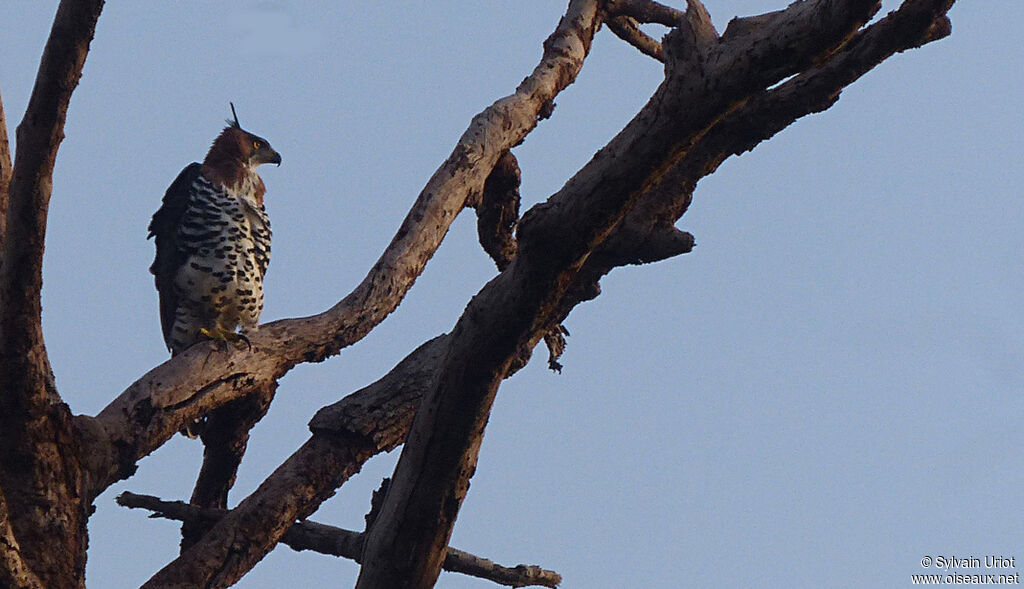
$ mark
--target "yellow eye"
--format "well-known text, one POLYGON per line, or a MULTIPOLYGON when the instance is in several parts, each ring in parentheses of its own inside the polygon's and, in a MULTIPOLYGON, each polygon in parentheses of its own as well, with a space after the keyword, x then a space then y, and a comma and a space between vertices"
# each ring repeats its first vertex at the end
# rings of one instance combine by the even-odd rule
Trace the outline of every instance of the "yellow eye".
POLYGON ((252 145, 254 150, 258 150, 262 147, 262 143, 259 141, 253 141, 252 145))

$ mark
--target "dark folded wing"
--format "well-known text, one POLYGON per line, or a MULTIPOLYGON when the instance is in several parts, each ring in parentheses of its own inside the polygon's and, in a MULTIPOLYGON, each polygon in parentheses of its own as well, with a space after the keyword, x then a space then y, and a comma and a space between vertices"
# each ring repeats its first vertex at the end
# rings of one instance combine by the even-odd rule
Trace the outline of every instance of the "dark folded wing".
POLYGON ((174 287, 175 276, 178 270, 187 260, 187 252, 179 245, 179 232, 183 217, 188 206, 193 185, 200 175, 201 164, 193 163, 184 168, 168 189, 163 198, 162 205, 153 216, 148 228, 150 237, 155 237, 156 247, 156 257, 149 270, 155 277, 155 283, 159 294, 161 327, 164 338, 170 348, 170 334, 173 326, 178 300, 174 287))

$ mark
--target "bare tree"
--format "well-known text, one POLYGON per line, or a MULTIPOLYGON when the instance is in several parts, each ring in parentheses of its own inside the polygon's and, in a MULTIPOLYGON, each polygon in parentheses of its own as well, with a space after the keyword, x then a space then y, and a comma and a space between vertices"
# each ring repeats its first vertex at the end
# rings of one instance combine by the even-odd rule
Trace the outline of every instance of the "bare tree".
POLYGON ((545 341, 553 369, 564 346, 562 323, 576 305, 599 295, 599 280, 616 267, 656 261, 689 252, 694 238, 674 226, 690 204, 696 184, 731 155, 746 152, 803 116, 830 108, 844 88, 891 55, 948 36, 950 0, 905 0, 898 10, 870 23, 881 4, 875 0, 803 0, 776 12, 735 20, 719 35, 699 0, 680 11, 649 0, 573 0, 545 44, 541 61, 520 86, 479 113, 414 202, 394 238, 357 288, 324 313, 268 323, 252 338, 252 347, 217 352, 214 343, 202 343, 147 372, 94 416, 73 414, 56 389, 42 336, 40 309, 41 265, 52 174, 71 94, 80 76, 103 0, 61 1, 24 118, 17 128, 17 148, 12 167, 2 109, 0 120, 0 585, 12 587, 84 587, 88 519, 93 499, 111 484, 132 476, 138 463, 195 418, 209 417, 206 452, 190 505, 127 494, 118 501, 185 522, 182 554, 148 580, 145 587, 225 587, 237 581, 280 542, 361 561, 360 587, 431 587, 444 566, 510 585, 557 585, 558 575, 536 567, 503 567, 447 547, 476 460, 499 383, 527 363, 537 343, 545 341), (300 363, 322 360, 359 341, 394 311, 439 246, 454 218, 465 209, 476 209, 481 243, 500 271, 473 299, 451 332, 424 342, 378 381, 315 413, 309 439, 236 508, 223 509, 251 429, 267 410, 281 376, 300 363), (519 215, 519 167, 511 150, 553 112, 555 96, 574 81, 602 24, 624 41, 664 64, 665 79, 637 116, 547 201, 519 215), (295 521, 309 516, 371 457, 405 443, 391 483, 377 494, 363 534, 295 521), (670 28, 661 42, 641 30, 649 22, 670 28))

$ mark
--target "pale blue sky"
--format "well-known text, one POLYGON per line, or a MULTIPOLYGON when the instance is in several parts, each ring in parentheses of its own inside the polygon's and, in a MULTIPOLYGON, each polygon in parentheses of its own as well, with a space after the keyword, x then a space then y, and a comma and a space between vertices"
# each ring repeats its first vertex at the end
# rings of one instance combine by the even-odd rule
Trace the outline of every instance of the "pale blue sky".
MULTIPOLYGON (((1024 471, 1020 466, 1024 380, 1024 213, 1021 184, 1024 3, 960 1, 952 11, 953 37, 891 59, 849 89, 829 112, 805 119, 702 182, 681 225, 699 244, 692 254, 651 266, 618 270, 603 281, 603 296, 576 309, 566 324, 571 333, 561 376, 546 370, 543 355, 501 387, 479 462, 452 544, 504 564, 539 564, 564 574, 564 587, 905 587, 925 554, 1024 556, 1024 471)), ((44 273, 44 330, 59 389, 75 412, 93 413, 165 356, 149 267, 154 250, 145 228, 166 187, 185 164, 202 158, 235 101, 243 127, 267 137, 283 156, 283 166, 262 171, 275 238, 263 320, 321 312, 356 285, 376 259, 426 180, 447 155, 473 114, 512 90, 534 66, 564 2, 294 3, 269 2, 108 2, 70 113, 56 169, 44 273)), ((494 273, 476 241, 471 214, 460 219, 400 309, 363 342, 322 364, 299 367, 284 378, 270 413, 255 430, 232 500, 245 496, 309 435, 305 424, 316 409, 378 378, 421 341, 451 328, 467 301, 494 273)), ((578 81, 558 98, 556 111, 518 148, 525 206, 545 199, 637 112, 661 78, 660 67, 602 30, 578 81)), ((97 498, 87 581, 96 588, 136 587, 177 553, 178 526, 116 507, 112 498, 123 490, 187 499, 200 462, 202 446, 179 436, 141 464, 138 475, 97 498)), ((52 17, 51 3, 5 0, 0 46, 0 83, 11 134, 22 116, 52 17)), ((349 561, 279 547, 237 586, 350 586, 358 569, 349 561)), ((320 522, 361 529, 371 490, 393 469, 397 452, 375 459, 313 517, 320 522)), ((731 17, 785 7, 782 0, 705 0, 720 31, 731 17)), ((488 587, 486 582, 444 573, 438 587, 488 587)))

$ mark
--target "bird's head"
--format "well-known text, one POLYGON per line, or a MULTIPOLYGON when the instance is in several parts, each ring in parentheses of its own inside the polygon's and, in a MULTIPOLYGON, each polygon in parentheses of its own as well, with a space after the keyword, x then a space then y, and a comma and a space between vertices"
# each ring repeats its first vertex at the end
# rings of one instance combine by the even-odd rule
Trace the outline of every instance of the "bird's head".
POLYGON ((240 129, 238 129, 239 133, 236 139, 240 144, 240 151, 244 159, 249 166, 254 168, 262 164, 269 163, 273 163, 280 166, 282 160, 280 154, 273 149, 267 140, 263 138, 240 129))
POLYGON ((251 169, 266 163, 281 164, 281 155, 274 150, 266 139, 248 132, 241 128, 233 104, 231 104, 233 120, 228 119, 228 125, 215 140, 207 156, 207 163, 213 163, 222 164, 226 163, 241 164, 251 169))

